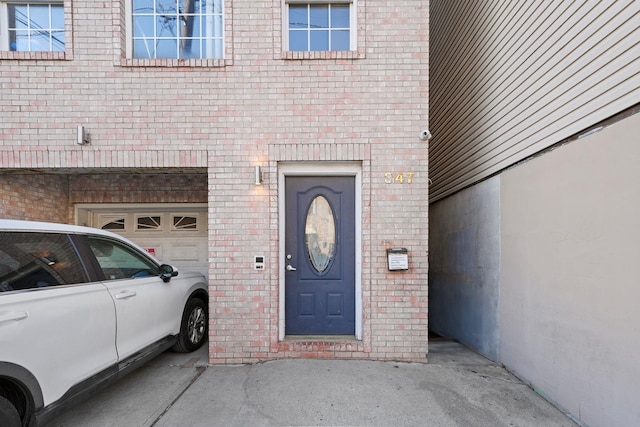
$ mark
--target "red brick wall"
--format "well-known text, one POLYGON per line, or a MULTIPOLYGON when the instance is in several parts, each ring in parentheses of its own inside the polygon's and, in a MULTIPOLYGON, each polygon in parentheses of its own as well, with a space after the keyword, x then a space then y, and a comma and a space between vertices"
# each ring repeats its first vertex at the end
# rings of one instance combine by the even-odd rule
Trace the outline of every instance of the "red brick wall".
POLYGON ((67 175, 39 174, 0 174, 0 217, 7 219, 17 219, 65 223, 69 223, 68 206, 68 179, 67 175))
POLYGON ((78 203, 207 203, 207 177, 205 172, 201 174, 99 174, 75 175, 70 177, 69 196, 71 205, 78 203))

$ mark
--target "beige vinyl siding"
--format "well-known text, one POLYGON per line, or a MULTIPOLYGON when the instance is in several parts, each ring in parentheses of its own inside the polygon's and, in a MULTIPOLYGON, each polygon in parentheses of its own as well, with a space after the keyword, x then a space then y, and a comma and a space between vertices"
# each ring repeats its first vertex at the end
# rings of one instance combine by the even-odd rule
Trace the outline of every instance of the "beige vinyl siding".
POLYGON ((640 98, 640 2, 636 0, 612 1, 510 1, 458 2, 442 0, 432 0, 430 12, 430 125, 433 136, 430 148, 430 200, 435 201, 493 174, 639 102, 640 98))

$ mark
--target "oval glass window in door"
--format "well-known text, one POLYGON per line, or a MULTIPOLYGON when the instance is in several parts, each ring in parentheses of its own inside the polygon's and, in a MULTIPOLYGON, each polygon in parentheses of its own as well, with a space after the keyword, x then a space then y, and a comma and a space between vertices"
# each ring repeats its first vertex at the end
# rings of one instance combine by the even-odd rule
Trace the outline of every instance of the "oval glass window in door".
POLYGON ((317 196, 312 202, 307 213, 305 228, 305 239, 307 254, 311 263, 317 272, 321 273, 324 272, 331 262, 335 254, 335 250, 336 232, 333 212, 331 207, 326 198, 322 196, 317 196))

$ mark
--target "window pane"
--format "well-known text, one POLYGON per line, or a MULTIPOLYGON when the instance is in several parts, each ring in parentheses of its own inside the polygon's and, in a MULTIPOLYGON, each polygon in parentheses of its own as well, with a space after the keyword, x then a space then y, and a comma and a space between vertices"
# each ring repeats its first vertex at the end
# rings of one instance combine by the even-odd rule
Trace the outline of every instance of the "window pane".
POLYGON ((51 29, 64 29, 64 7, 52 5, 51 10, 51 29))
POLYGON ((133 56, 136 58, 145 58, 147 59, 155 57, 155 53, 154 48, 151 41, 143 40, 134 40, 133 47, 133 56))
POLYGON ((331 28, 350 28, 349 5, 331 5, 331 28))
POLYGON ((331 50, 350 50, 350 40, 349 31, 345 30, 340 30, 336 31, 332 31, 331 36, 331 50))
POLYGON ((132 20, 133 24, 133 39, 134 47, 133 56, 137 58, 221 58, 223 54, 222 49, 204 48, 219 43, 214 39, 222 39, 223 35, 222 0, 194 0, 187 2, 183 0, 158 0, 154 2, 146 0, 134 0, 132 20), (147 39, 147 45, 140 45, 139 39, 147 39), (185 11, 185 3, 190 7, 185 11))
POLYGON ((299 31, 291 30, 289 33, 289 51, 308 51, 308 31, 299 31))
POLYGON ((89 237, 88 242, 107 280, 113 280, 154 276, 160 275, 159 267, 141 254, 122 244, 111 240, 95 237, 89 237))
POLYGON ((201 12, 204 14, 217 14, 222 15, 223 12, 222 7, 222 1, 218 0, 214 1, 206 1, 202 2, 201 8, 201 12))
POLYGON ((202 20, 200 16, 187 16, 186 18, 190 25, 186 26, 183 23, 183 35, 187 37, 201 37, 205 34, 202 34, 202 29, 201 20, 202 20), (185 31, 185 27, 189 29, 189 31, 185 31))
MULTIPOLYGON (((178 10, 182 12, 183 13, 193 13, 197 11, 200 13, 200 1, 196 0, 185 2, 185 0, 178 0, 178 10), (188 10, 186 9, 185 4, 186 4, 191 8, 188 10)), ((208 0, 202 0, 206 2, 208 0)))
POLYGON ((343 51, 351 49, 350 42, 350 20, 351 6, 347 4, 310 4, 289 4, 289 51, 343 51), (306 34, 293 32, 298 29, 307 29, 306 34))
POLYGON ((9 28, 20 29, 28 28, 28 21, 29 23, 27 7, 26 5, 8 5, 9 21, 9 28))
POLYGON ((217 28, 216 36, 222 37, 223 21, 222 15, 219 15, 214 17, 214 18, 211 22, 215 27, 216 30, 217 28))
POLYGON ((67 235, 51 233, 6 233, 0 233, 0 285, 0 292, 7 292, 15 290, 40 288, 64 284, 74 284, 86 282, 86 276, 67 235))
POLYGON ((201 39, 182 39, 181 42, 181 47, 179 55, 180 58, 188 59, 189 58, 201 58, 201 39))
POLYGON ((30 37, 30 51, 47 51, 51 50, 49 45, 50 41, 50 34, 41 32, 31 32, 30 37))
POLYGON ((65 51, 64 18, 64 9, 62 4, 52 4, 37 3, 33 4, 7 4, 9 47, 11 51, 65 51), (14 32, 13 29, 20 30, 14 32))
POLYGON ((155 0, 133 0, 133 7, 134 13, 143 12, 151 12, 154 10, 155 0))
POLYGON ((312 202, 307 213, 305 228, 305 240, 307 255, 313 267, 321 274, 329 265, 335 254, 336 231, 333 212, 332 208, 325 197, 321 196, 317 196, 312 202))
POLYGON ((198 32, 200 27, 194 15, 180 15, 179 20, 180 24, 178 30, 179 31, 178 36, 181 37, 190 37, 199 36, 198 32))
POLYGON ((19 31, 12 32, 13 36, 10 35, 11 44, 10 46, 10 50, 15 51, 29 51, 29 42, 28 31, 18 30, 19 31))
POLYGON ((320 31, 311 31, 310 36, 311 43, 310 50, 313 51, 325 51, 329 50, 329 31, 322 30, 320 31))
POLYGON ((329 18, 328 5, 310 5, 310 28, 329 28, 329 18))
POLYGON ((166 14, 173 14, 173 15, 177 14, 178 9, 176 0, 157 0, 155 10, 157 13, 166 14))
POLYGON ((291 5, 289 8, 289 28, 308 28, 308 5, 291 5))
POLYGON ((49 5, 31 5, 29 9, 29 13, 30 25, 33 28, 50 28, 49 19, 49 5))
POLYGON ((213 37, 222 37, 222 16, 217 16, 212 15, 208 16, 205 16, 195 22, 194 35, 201 36, 206 38, 213 37))
POLYGON ((65 42, 66 44, 65 36, 65 32, 62 30, 59 31, 55 30, 57 31, 52 31, 52 41, 51 50, 54 51, 64 51, 65 49, 65 42))
POLYGON ((221 39, 217 39, 212 41, 207 41, 206 45, 206 49, 208 52, 210 51, 217 52, 212 55, 207 54, 207 57, 222 57, 223 47, 223 40, 221 39))
POLYGON ((157 41, 157 48, 155 54, 155 58, 177 58, 177 39, 171 40, 162 39, 157 41))
POLYGON ((133 32, 133 37, 153 37, 154 33, 154 17, 150 16, 139 16, 134 19, 133 32))

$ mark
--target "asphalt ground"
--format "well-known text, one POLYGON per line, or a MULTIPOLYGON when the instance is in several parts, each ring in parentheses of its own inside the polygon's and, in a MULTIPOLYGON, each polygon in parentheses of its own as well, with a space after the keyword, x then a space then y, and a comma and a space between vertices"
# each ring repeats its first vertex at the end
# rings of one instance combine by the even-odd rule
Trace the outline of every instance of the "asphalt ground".
POLYGON ((576 426, 567 416, 503 368, 456 342, 436 339, 429 344, 428 364, 350 360, 287 359, 249 365, 207 365, 206 346, 190 355, 167 352, 115 384, 49 423, 47 427, 88 427, 249 426, 546 426, 576 426))

